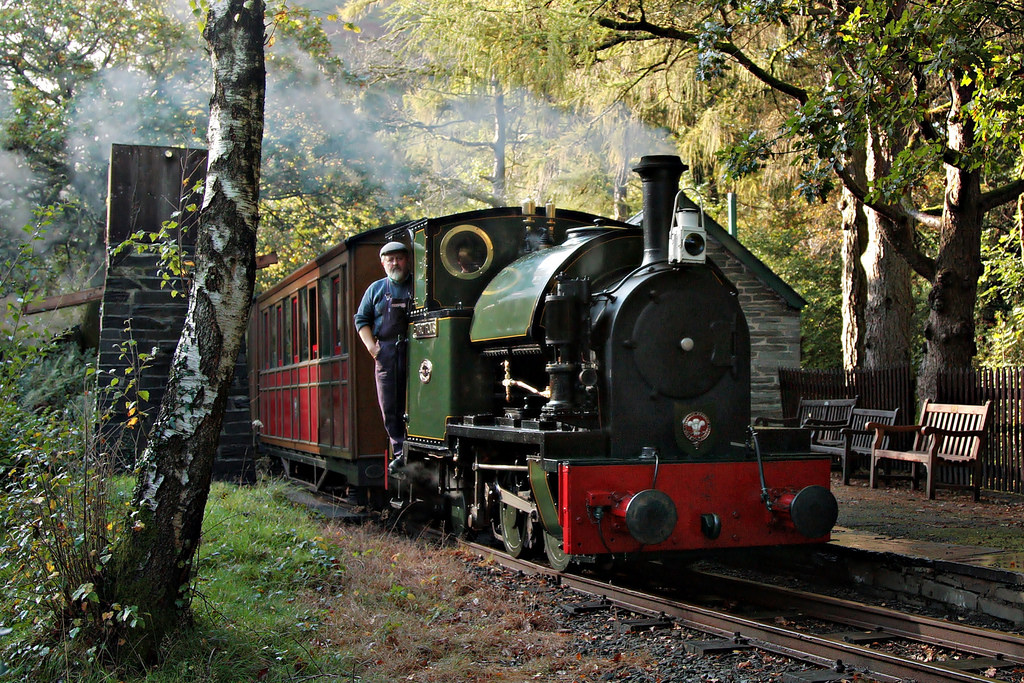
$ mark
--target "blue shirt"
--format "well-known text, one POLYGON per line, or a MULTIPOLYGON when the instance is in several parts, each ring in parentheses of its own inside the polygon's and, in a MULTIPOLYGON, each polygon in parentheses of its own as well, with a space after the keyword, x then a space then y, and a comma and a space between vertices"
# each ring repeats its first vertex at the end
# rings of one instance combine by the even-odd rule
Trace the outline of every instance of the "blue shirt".
POLYGON ((379 337, 380 326, 386 305, 386 294, 390 293, 391 297, 395 299, 412 299, 412 279, 411 274, 403 283, 397 284, 391 281, 389 277, 385 277, 372 283, 365 292, 354 316, 355 327, 357 331, 363 327, 372 325, 374 337, 379 337))

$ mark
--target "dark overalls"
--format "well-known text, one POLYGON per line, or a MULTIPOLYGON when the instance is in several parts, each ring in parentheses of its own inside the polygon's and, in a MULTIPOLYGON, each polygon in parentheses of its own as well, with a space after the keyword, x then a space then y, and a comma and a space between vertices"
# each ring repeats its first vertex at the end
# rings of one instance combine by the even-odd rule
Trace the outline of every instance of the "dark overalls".
POLYGON ((375 365, 375 376, 379 402, 384 424, 392 449, 393 457, 400 458, 403 453, 405 434, 404 413, 406 398, 407 364, 407 346, 405 337, 407 329, 408 298, 396 298, 392 296, 391 281, 387 281, 385 295, 385 304, 377 337, 379 349, 375 365))

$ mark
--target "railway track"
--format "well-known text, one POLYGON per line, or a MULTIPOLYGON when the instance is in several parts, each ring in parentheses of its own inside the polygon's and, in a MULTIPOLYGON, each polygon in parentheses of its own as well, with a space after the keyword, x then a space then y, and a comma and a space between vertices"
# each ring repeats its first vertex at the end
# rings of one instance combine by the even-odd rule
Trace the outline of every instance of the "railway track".
POLYGON ((561 585, 593 598, 580 609, 619 608, 648 617, 647 626, 666 620, 706 635, 706 639, 687 641, 687 649, 698 654, 752 647, 795 659, 818 668, 788 675, 789 683, 812 683, 834 680, 916 681, 926 683, 1007 680, 1019 681, 1024 667, 1024 637, 768 585, 711 574, 676 572, 675 576, 691 594, 728 596, 728 611, 677 598, 675 590, 652 592, 576 575, 560 574, 545 566, 513 558, 490 547, 467 542, 466 547, 515 570, 557 578, 561 585), (945 653, 944 661, 924 661, 900 653, 915 649, 913 645, 924 645, 933 655, 945 653))
MULTIPOLYGON (((921 683, 975 681, 1024 681, 1024 636, 901 612, 882 607, 717 574, 678 569, 644 572, 645 576, 672 577, 671 585, 641 588, 620 579, 618 583, 558 572, 545 565, 511 557, 491 546, 464 541, 460 545, 515 571, 544 576, 587 597, 578 605, 564 605, 569 614, 617 608, 646 618, 622 623, 627 629, 673 625, 705 635, 686 642, 687 650, 699 654, 754 648, 808 664, 815 668, 787 674, 785 683, 814 683, 839 680, 916 681, 921 683)), ((348 507, 335 497, 329 504, 337 509, 348 507)))

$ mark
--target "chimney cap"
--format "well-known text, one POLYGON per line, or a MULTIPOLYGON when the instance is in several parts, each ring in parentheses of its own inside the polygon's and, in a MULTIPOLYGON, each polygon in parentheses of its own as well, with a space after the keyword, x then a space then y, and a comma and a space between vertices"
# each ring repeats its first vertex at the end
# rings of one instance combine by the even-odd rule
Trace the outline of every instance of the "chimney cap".
POLYGON ((656 169, 663 169, 667 171, 675 171, 681 174, 683 171, 687 170, 688 166, 682 162, 678 155, 648 155, 642 157, 638 165, 631 170, 643 176, 643 172, 656 169))

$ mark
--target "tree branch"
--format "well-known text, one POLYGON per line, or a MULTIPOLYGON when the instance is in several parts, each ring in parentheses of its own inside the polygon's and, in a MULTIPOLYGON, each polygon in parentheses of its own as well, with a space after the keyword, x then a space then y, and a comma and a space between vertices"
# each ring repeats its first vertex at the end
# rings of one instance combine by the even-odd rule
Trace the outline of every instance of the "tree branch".
POLYGON ((987 212, 1003 204, 1016 200, 1020 195, 1024 194, 1024 179, 1019 179, 1001 187, 982 194, 980 201, 982 211, 987 212))
MULTIPOLYGON (((489 141, 472 141, 450 135, 442 134, 435 130, 431 133, 435 138, 467 148, 486 149, 493 149, 493 143, 489 141)), ((424 131, 432 131, 434 127, 410 124, 410 128, 418 128, 424 131)))
MULTIPOLYGON (((806 90, 777 78, 752 61, 738 46, 728 41, 718 41, 713 44, 715 49, 729 56, 756 78, 771 88, 791 97, 801 104, 806 104, 808 97, 806 90)), ((695 33, 653 24, 642 18, 637 21, 617 21, 606 17, 598 18, 598 24, 607 29, 628 33, 645 32, 653 36, 684 42, 693 45, 699 44, 699 36, 695 33)))
POLYGON ((868 200, 867 191, 845 167, 834 169, 844 185, 861 203, 885 217, 889 221, 880 221, 886 239, 897 251, 916 273, 931 282, 935 275, 935 260, 919 249, 914 239, 913 221, 934 229, 941 228, 941 217, 927 214, 911 206, 886 204, 868 200))

